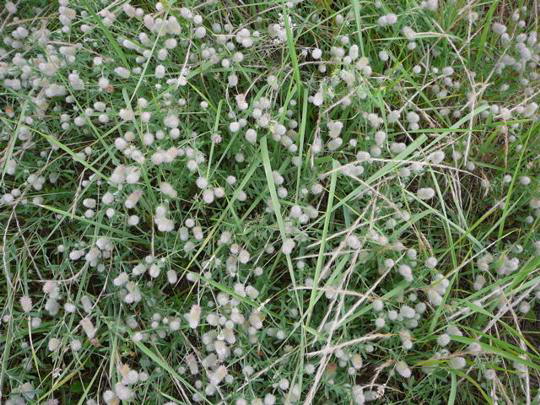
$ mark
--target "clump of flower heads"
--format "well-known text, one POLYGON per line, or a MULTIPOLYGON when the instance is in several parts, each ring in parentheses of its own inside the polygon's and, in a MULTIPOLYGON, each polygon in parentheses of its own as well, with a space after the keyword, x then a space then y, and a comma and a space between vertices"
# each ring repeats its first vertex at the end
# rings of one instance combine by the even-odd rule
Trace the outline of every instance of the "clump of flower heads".
MULTIPOLYGON (((524 333, 540 300, 540 280, 538 276, 540 199, 537 130, 540 49, 534 9, 505 2, 504 12, 485 4, 427 0, 414 5, 403 2, 312 2, 297 0, 249 5, 220 2, 86 2, 59 0, 55 5, 9 1, 0 6, 0 146, 0 209, 5 303, 1 319, 4 372, 0 376, 0 391, 6 404, 69 402, 84 391, 86 403, 209 403, 256 404, 399 402, 417 396, 414 387, 451 387, 452 378, 466 374, 479 387, 496 403, 511 392, 516 402, 532 396, 536 356, 524 333), (455 22, 448 29, 446 12, 455 22), (511 328, 520 334, 502 335, 511 328)), ((458 390, 457 402, 471 398, 458 390)))

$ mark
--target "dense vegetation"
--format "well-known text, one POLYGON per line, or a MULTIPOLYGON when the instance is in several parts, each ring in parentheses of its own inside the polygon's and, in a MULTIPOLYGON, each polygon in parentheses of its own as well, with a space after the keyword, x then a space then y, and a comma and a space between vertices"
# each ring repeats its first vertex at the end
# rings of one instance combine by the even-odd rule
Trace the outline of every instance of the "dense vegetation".
POLYGON ((540 216, 538 94, 540 54, 537 1, 514 0, 349 0, 236 1, 13 0, 0 4, 0 231, 1 243, 0 402, 8 404, 293 404, 530 404, 539 402, 540 216))

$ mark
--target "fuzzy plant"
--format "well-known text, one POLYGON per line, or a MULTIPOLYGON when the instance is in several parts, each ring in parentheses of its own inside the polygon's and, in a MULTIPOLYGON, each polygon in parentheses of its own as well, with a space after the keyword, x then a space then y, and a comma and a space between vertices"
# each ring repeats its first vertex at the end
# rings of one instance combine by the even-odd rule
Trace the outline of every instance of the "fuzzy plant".
POLYGON ((532 404, 540 401, 539 303, 540 297, 540 166, 538 5, 536 1, 404 0, 206 0, 11 0, 0 3, 0 398, 2 404, 223 404, 246 405, 301 404, 532 404))

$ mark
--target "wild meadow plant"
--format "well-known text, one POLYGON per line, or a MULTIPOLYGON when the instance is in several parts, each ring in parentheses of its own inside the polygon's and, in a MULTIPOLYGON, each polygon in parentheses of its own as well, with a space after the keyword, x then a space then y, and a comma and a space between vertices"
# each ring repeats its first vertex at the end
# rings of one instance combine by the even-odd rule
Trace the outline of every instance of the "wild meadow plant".
POLYGON ((11 0, 0 4, 0 231, 1 235, 0 402, 7 404, 358 404, 532 404, 540 401, 539 303, 540 297, 540 167, 538 3, 519 0, 291 0, 184 0, 11 0))

